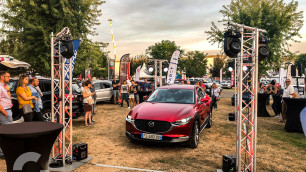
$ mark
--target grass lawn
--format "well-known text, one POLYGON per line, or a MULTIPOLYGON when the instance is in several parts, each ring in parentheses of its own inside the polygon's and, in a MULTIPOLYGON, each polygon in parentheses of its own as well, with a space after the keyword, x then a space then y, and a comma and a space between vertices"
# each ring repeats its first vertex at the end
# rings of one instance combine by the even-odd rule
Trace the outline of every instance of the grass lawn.
MULTIPOLYGON (((106 104, 97 104, 96 109, 97 115, 93 118, 96 122, 95 126, 85 127, 83 117, 74 121, 74 143, 84 142, 89 144, 89 156, 94 158, 90 162, 94 164, 102 164, 146 169, 170 171, 197 171, 201 172, 205 171, 215 171, 222 168, 222 155, 235 154, 236 148, 236 122, 227 121, 228 112, 234 112, 234 107, 231 105, 230 98, 222 98, 218 103, 219 110, 213 112, 213 125, 211 129, 206 129, 201 133, 199 145, 197 149, 191 149, 181 145, 163 145, 134 143, 129 141, 125 136, 125 118, 129 110, 125 107, 121 109, 118 105, 106 104)), ((285 124, 272 117, 268 118, 258 117, 257 154, 257 171, 271 171, 304 172, 306 168, 306 137, 301 133, 287 133, 284 128, 285 124)), ((112 168, 100 167, 90 164, 87 164, 74 171, 76 172, 93 171, 127 171, 125 170, 112 168)), ((0 158, 0 171, 6 171, 5 161, 0 158)), ((270 114, 273 114, 270 104, 267 108, 270 114)))

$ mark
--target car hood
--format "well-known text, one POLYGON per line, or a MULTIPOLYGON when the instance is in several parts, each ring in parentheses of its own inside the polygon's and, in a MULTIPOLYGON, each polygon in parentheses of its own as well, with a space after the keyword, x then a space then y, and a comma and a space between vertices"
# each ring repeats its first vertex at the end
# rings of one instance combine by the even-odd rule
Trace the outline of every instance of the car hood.
POLYGON ((136 119, 156 120, 173 122, 188 116, 189 113, 192 112, 194 105, 192 104, 184 104, 164 103, 158 103, 144 102, 132 109, 132 119, 136 119))

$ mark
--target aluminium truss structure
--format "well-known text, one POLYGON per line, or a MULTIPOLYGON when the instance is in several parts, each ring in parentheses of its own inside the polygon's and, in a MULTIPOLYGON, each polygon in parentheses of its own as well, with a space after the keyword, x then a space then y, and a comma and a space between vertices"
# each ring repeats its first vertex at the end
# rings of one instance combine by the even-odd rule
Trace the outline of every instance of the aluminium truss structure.
POLYGON ((259 45, 258 47, 259 36, 260 32, 267 32, 261 29, 250 27, 235 23, 229 22, 229 25, 236 28, 239 28, 241 35, 240 42, 241 40, 241 50, 239 55, 238 53, 237 64, 237 98, 237 102, 235 106, 236 110, 237 125, 236 142, 236 168, 238 172, 245 171, 256 172, 256 148, 257 126, 257 107, 258 79, 258 53, 259 45), (243 100, 242 95, 245 94, 250 95, 250 101, 243 100))
POLYGON ((61 45, 61 37, 65 34, 71 36, 69 32, 69 28, 65 27, 64 29, 55 36, 51 32, 51 78, 52 82, 51 87, 52 92, 51 95, 52 111, 51 109, 52 117, 52 122, 59 123, 63 125, 63 130, 59 135, 52 149, 52 159, 55 161, 62 161, 65 166, 65 162, 72 163, 72 58, 68 59, 64 58, 60 53, 61 45))
POLYGON ((161 88, 162 84, 163 78, 162 79, 163 69, 162 64, 163 62, 167 62, 167 60, 154 59, 154 75, 155 85, 155 89, 157 89, 158 81, 159 79, 159 85, 161 88), (159 70, 159 74, 158 76, 158 72, 159 70))

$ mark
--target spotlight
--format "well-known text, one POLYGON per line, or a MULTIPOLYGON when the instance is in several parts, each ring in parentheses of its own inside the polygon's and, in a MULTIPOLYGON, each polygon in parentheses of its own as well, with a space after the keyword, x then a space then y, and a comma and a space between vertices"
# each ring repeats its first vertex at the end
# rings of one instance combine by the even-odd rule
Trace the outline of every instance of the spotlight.
POLYGON ((233 68, 231 67, 229 67, 229 71, 232 72, 233 70, 233 68))
POLYGON ((241 42, 239 38, 241 37, 241 33, 237 31, 234 31, 230 29, 224 33, 224 51, 226 55, 233 58, 234 57, 241 51, 241 42))
POLYGON ((154 72, 154 66, 155 68, 154 64, 154 60, 153 59, 149 59, 148 64, 148 73, 151 74, 154 72))
MULTIPOLYGON (((60 50, 59 51, 62 56, 68 59, 70 59, 74 54, 72 39, 72 36, 69 34, 62 34, 64 35, 60 35, 56 40, 61 42, 60 46, 60 50)), ((56 47, 58 47, 57 45, 56 47)))
POLYGON ((166 75, 167 74, 169 66, 169 63, 167 61, 163 61, 162 64, 163 71, 166 75))
POLYGON ((268 37, 259 37, 258 52, 258 60, 261 61, 265 59, 265 58, 269 56, 269 54, 270 54, 268 45, 269 41, 267 38, 268 37))
POLYGON ((248 67, 247 66, 243 66, 243 71, 247 71, 248 69, 248 67))

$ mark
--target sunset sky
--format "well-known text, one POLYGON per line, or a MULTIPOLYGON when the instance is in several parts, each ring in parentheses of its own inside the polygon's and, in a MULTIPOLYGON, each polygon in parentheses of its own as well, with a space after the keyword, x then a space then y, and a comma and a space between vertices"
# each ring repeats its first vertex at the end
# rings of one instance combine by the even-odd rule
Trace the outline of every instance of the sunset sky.
MULTIPOLYGON (((129 52, 132 56, 145 54, 145 51, 149 46, 162 40, 168 40, 175 41, 178 46, 188 51, 199 50, 211 54, 215 54, 220 51, 217 45, 212 45, 207 41, 207 36, 204 32, 209 30, 212 21, 218 24, 218 28, 223 28, 222 24, 218 23, 217 21, 223 18, 219 11, 223 5, 228 5, 231 0, 144 0, 107 0, 102 6, 102 15, 99 19, 101 24, 96 27, 98 35, 91 38, 95 41, 110 43, 106 50, 110 52, 110 57, 113 57, 113 52, 111 34, 108 19, 113 19, 113 29, 116 45, 117 43, 117 58, 129 52)), ((304 22, 304 26, 300 32, 303 38, 297 38, 302 43, 293 43, 292 51, 298 51, 301 53, 306 53, 306 27, 304 22)), ((306 0, 298 0, 299 6, 297 11, 302 11, 306 11, 306 0)), ((304 21, 306 16, 305 12, 304 13, 304 21)), ((289 2, 289 0, 285 0, 285 2, 289 2)))

